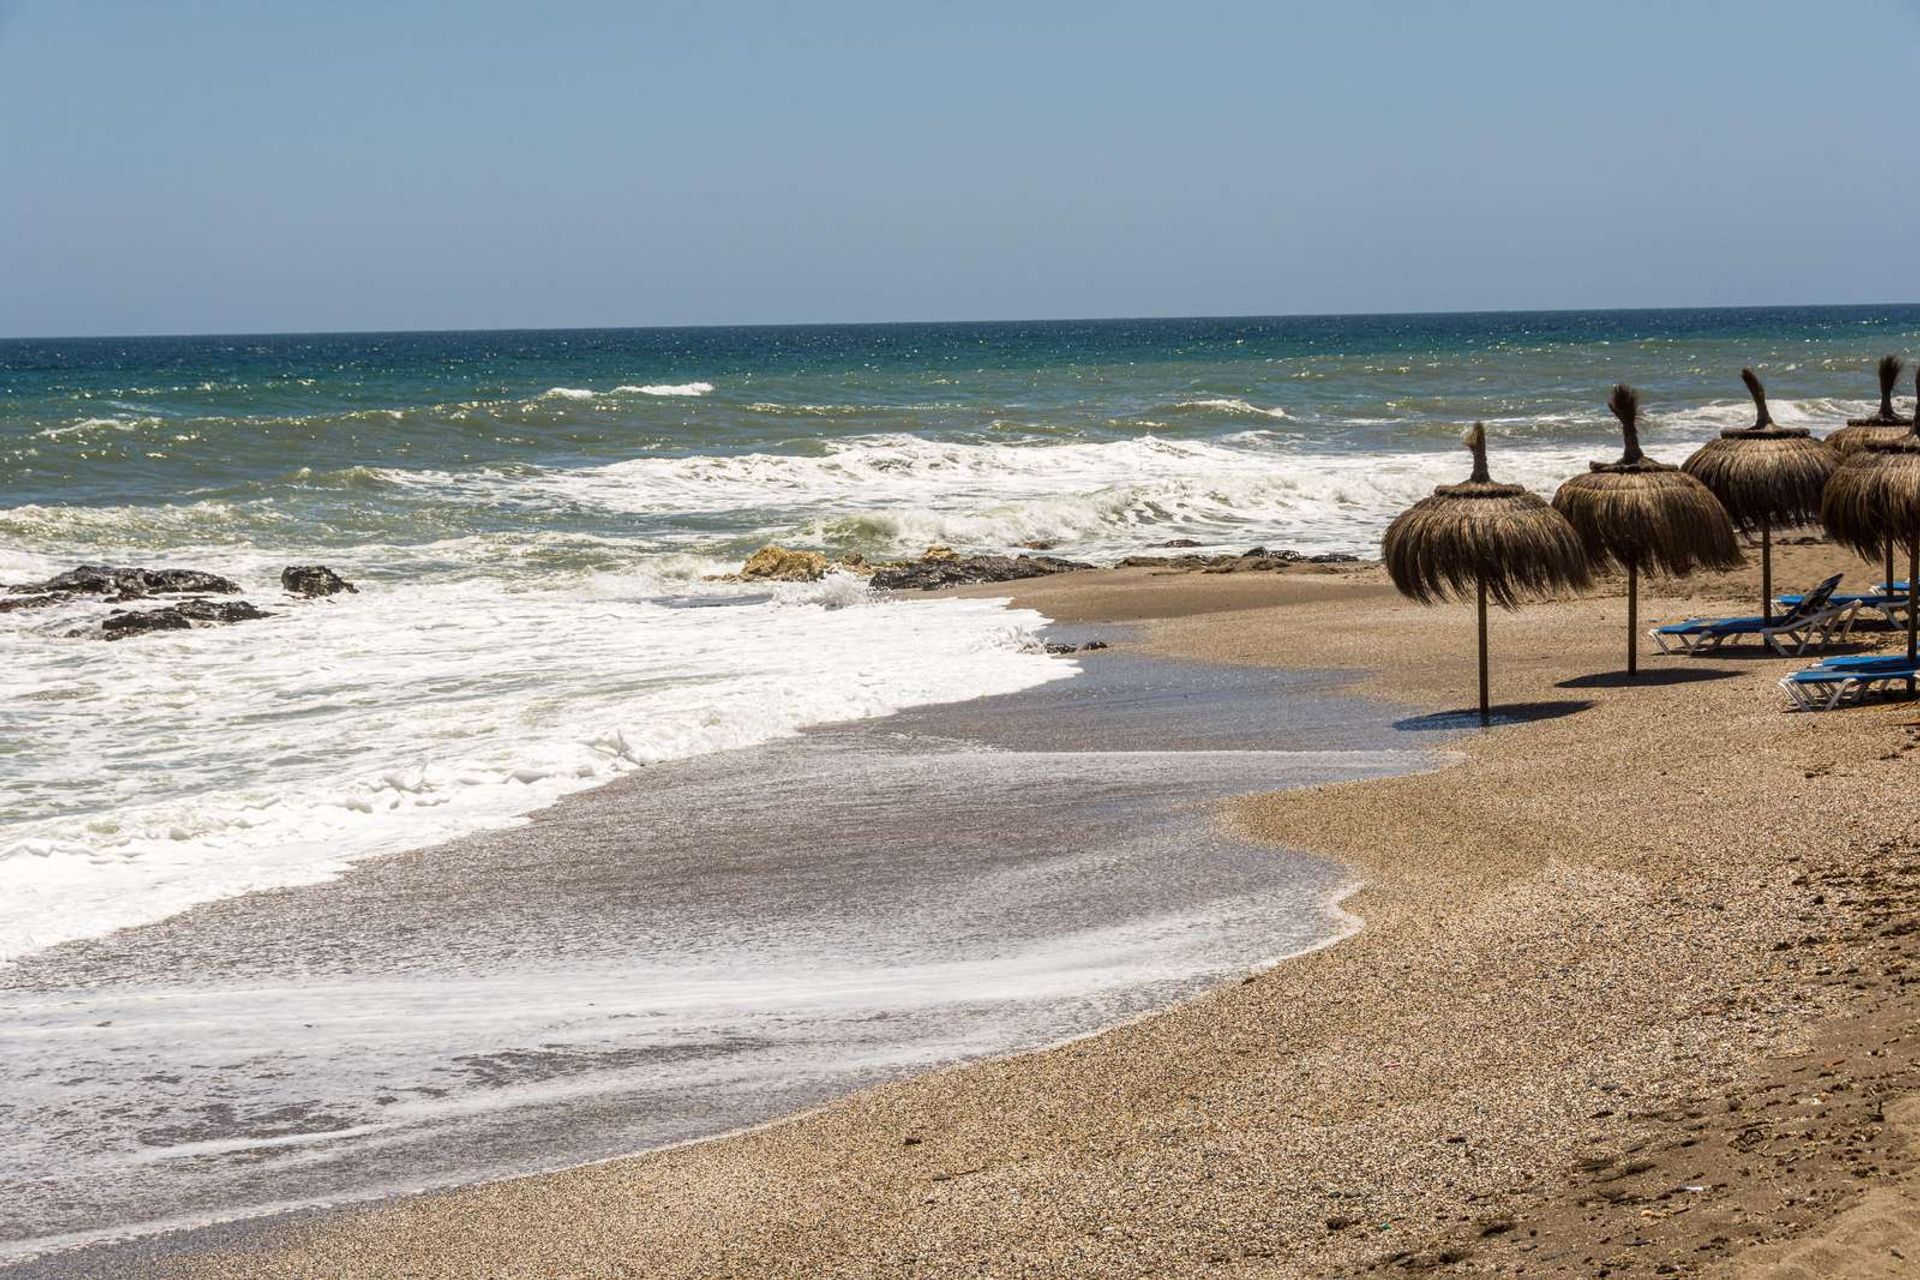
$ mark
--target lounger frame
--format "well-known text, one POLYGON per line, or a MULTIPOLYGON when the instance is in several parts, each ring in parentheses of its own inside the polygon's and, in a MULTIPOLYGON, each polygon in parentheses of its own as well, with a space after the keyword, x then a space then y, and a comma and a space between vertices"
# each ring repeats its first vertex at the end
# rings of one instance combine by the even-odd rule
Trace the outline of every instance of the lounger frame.
POLYGON ((1712 652, 1731 639, 1753 635, 1782 656, 1802 655, 1813 645, 1825 646, 1850 640, 1860 605, 1858 601, 1847 601, 1800 617, 1784 616, 1771 627, 1758 620, 1742 620, 1715 625, 1709 620, 1696 632, 1668 632, 1656 627, 1647 633, 1664 654, 1682 653, 1696 656, 1712 652))

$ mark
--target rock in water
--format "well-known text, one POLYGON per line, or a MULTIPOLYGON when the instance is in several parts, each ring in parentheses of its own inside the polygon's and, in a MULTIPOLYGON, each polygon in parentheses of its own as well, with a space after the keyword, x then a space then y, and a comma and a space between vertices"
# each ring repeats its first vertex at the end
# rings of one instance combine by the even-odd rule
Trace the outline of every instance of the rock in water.
POLYGON ((872 586, 883 588, 931 590, 951 585, 1013 581, 1093 567, 1087 564, 1049 556, 977 556, 961 557, 950 554, 946 556, 928 556, 916 563, 880 569, 871 579, 872 586))
POLYGON ((122 598, 136 598, 148 595, 198 593, 237 594, 242 588, 229 579, 202 571, 183 569, 153 569, 121 566, 83 565, 40 583, 15 585, 6 589, 11 594, 60 593, 70 595, 117 595, 122 598))
POLYGON ((281 586, 289 593, 311 598, 329 596, 342 592, 356 593, 358 588, 325 565, 301 565, 284 567, 281 574, 281 586))
POLYGON ((220 625, 266 618, 272 615, 245 601, 210 601, 202 599, 190 599, 158 609, 140 611, 118 611, 108 616, 101 625, 105 639, 112 641, 154 631, 191 629, 195 624, 220 625))
POLYGON ((828 565, 826 557, 819 552, 791 550, 770 544, 753 553, 742 567, 739 576, 743 580, 786 581, 793 582, 818 580, 825 575, 828 565))

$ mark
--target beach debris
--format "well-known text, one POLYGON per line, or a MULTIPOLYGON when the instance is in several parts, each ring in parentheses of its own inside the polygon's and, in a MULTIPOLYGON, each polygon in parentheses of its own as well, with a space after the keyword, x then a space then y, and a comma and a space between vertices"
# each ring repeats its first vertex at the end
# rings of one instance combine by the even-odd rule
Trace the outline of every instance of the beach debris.
POLYGON ((311 598, 330 596, 340 592, 357 593, 357 587, 329 567, 322 565, 297 565, 284 567, 280 576, 282 588, 289 593, 311 598))
POLYGON ((83 565, 38 583, 18 584, 6 588, 7 594, 50 594, 65 598, 81 595, 97 595, 120 599, 132 599, 165 594, 237 594, 241 589, 239 585, 219 575, 191 569, 153 569, 123 566, 83 565))
POLYGON ((1681 469, 1706 485, 1719 500, 1738 529, 1759 532, 1762 544, 1762 616, 1770 626, 1773 614, 1772 559, 1772 528, 1814 524, 1820 517, 1822 491, 1842 459, 1837 449, 1813 439, 1807 429, 1780 427, 1771 419, 1764 388, 1750 367, 1740 374, 1756 406, 1756 420, 1752 427, 1728 429, 1688 457, 1681 469))
POLYGON ((1051 655, 1062 655, 1103 650, 1110 646, 1104 640, 1094 639, 1080 644, 1057 642, 1049 642, 1044 645, 1045 652, 1051 655))
POLYGON ((1484 424, 1476 422, 1463 439, 1473 458, 1473 469, 1465 483, 1441 486, 1396 518, 1385 532, 1382 545, 1383 559, 1396 589, 1420 603, 1430 604, 1474 597, 1478 607, 1479 715, 1483 727, 1491 723, 1488 683, 1487 602, 1512 610, 1524 602, 1586 587, 1591 582, 1587 556, 1577 531, 1559 511, 1521 486, 1492 482, 1488 468, 1484 424))
POLYGON ((974 583, 995 583, 1026 579, 1094 567, 1089 564, 1046 555, 1023 555, 1015 557, 996 555, 959 556, 955 555, 928 556, 914 563, 879 568, 870 581, 876 587, 900 590, 910 589, 933 590, 941 587, 974 583))
POLYGON ((738 575, 741 580, 798 582, 820 580, 828 570, 828 559, 819 552, 787 549, 774 544, 769 544, 756 551, 745 561, 738 575))
POLYGON ((157 609, 115 611, 101 622, 101 631, 107 641, 115 641, 156 631, 187 630, 199 625, 224 625, 274 616, 245 601, 213 601, 197 598, 186 600, 157 609))
POLYGON ((1698 568, 1727 571, 1744 562, 1735 531, 1723 505, 1703 483, 1674 466, 1644 456, 1639 439, 1640 396, 1625 383, 1614 386, 1607 405, 1621 424, 1625 448, 1619 461, 1590 463, 1589 471, 1563 483, 1553 498, 1553 507, 1568 518, 1580 535, 1594 570, 1617 566, 1627 573, 1627 673, 1637 673, 1639 573, 1644 569, 1675 577, 1686 576, 1698 568))

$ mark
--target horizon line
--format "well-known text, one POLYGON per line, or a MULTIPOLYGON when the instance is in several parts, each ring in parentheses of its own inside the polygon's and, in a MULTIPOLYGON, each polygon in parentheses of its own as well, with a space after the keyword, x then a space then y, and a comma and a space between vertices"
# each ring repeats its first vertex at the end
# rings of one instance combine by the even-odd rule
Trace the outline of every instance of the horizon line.
POLYGON ((143 342, 165 338, 397 338, 427 334, 656 334, 727 328, 902 328, 935 324, 1130 324, 1134 322, 1178 322, 1182 320, 1360 320, 1378 317, 1457 317, 1468 315, 1655 315, 1677 311, 1870 311, 1884 307, 1920 307, 1920 301, 1867 301, 1863 303, 1724 303, 1694 307, 1477 307, 1463 311, 1273 311, 1227 315, 1088 315, 1084 317, 1007 317, 1003 319, 943 320, 754 320, 750 322, 696 322, 692 324, 544 324, 479 328, 318 328, 213 332, 170 330, 137 334, 3 334, 0 342, 143 342))
POLYGON ((512 326, 465 328, 387 328, 237 331, 159 331, 127 333, 34 335, 0 335, 0 343, 121 341, 167 339, 267 339, 439 335, 680 332, 710 330, 847 329, 936 326, 1053 325, 1106 323, 1291 320, 1336 320, 1393 317, 1490 316, 1664 313, 1716 311, 1737 312, 1812 310, 1861 310, 1920 307, 1920 302, 1879 301, 1862 303, 1735 304, 1629 307, 1482 308, 1458 310, 1411 310, 1160 315, 842 321, 708 322, 673 324, 512 326))

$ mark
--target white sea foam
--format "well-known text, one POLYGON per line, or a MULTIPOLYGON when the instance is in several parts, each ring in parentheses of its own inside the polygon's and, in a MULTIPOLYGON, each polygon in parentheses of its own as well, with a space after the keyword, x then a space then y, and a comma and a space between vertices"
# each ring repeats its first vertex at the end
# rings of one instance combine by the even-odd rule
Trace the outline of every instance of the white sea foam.
MULTIPOLYGON (((820 453, 650 458, 547 474, 514 484, 517 492, 567 506, 585 504, 633 513, 726 512, 744 522, 759 520, 763 536, 872 545, 889 552, 913 551, 931 542, 998 550, 1026 542, 1049 541, 1072 553, 1096 556, 1129 553, 1176 534, 1222 545, 1255 540, 1311 551, 1369 552, 1392 514, 1440 484, 1462 477, 1465 454, 1450 441, 1429 451, 1371 454, 1301 451, 1261 431, 1202 442, 1150 436, 1101 443, 1025 444, 943 442, 905 435, 862 436, 831 442, 820 453)), ((1547 491, 1602 452, 1593 447, 1534 444, 1495 453, 1498 472, 1547 491)), ((1650 449, 1657 457, 1682 459, 1705 433, 1669 434, 1650 449)), ((485 486, 473 476, 414 476, 412 483, 485 486)))
POLYGON ((1290 414, 1282 407, 1260 407, 1240 397, 1220 397, 1179 402, 1176 407, 1220 410, 1231 413, 1260 416, 1283 420, 1290 418, 1290 414))
MULTIPOLYGON (((596 576, 527 588, 496 577, 389 584, 363 577, 361 594, 320 601, 265 601, 279 616, 239 627, 151 635, 120 643, 60 639, 78 619, 21 613, 0 616, 24 642, 0 672, 0 704, 9 707, 10 788, 0 805, 0 958, 173 913, 200 901, 331 877, 354 860, 509 822, 565 794, 655 762, 758 743, 818 723, 883 714, 908 705, 1008 692, 1072 674, 1073 665, 1034 652, 1035 614, 1003 612, 993 601, 877 602, 852 578, 777 589, 774 601, 724 608, 674 608, 659 601, 656 581, 596 576)), ((198 557, 196 563, 257 583, 273 570, 258 558, 198 557)))
POLYGON ((680 384, 664 384, 624 385, 615 387, 614 392, 618 394, 640 394, 658 397, 696 397, 705 395, 715 390, 714 384, 702 381, 680 384))
POLYGON ((697 381, 680 384, 624 384, 605 392, 588 388, 554 387, 540 394, 537 400, 566 400, 581 401, 590 400, 606 395, 624 395, 633 394, 664 398, 683 397, 699 397, 711 393, 715 388, 711 382, 697 381))

